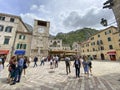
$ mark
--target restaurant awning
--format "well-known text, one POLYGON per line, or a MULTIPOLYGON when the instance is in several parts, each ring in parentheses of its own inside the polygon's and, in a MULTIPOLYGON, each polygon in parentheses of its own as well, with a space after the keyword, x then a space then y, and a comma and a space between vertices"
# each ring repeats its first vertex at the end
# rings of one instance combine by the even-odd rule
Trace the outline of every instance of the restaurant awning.
POLYGON ((9 52, 9 50, 0 50, 0 54, 8 54, 9 52))
POLYGON ((116 51, 111 51, 107 52, 107 54, 112 55, 116 55, 116 51))
POLYGON ((25 50, 16 50, 15 53, 17 55, 25 55, 25 50))

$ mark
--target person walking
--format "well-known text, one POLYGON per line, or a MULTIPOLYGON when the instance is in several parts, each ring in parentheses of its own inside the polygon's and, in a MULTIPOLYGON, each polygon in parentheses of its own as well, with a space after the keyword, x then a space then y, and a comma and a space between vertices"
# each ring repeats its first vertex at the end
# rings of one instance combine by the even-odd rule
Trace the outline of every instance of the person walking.
POLYGON ((24 61, 23 65, 24 77, 26 74, 26 72, 28 60, 27 56, 24 56, 24 61))
POLYGON ((3 69, 2 59, 0 57, 0 79, 2 77, 2 73, 1 73, 3 69))
POLYGON ((37 68, 37 64, 38 58, 39 57, 35 56, 34 61, 34 66, 32 67, 35 67, 36 66, 37 68))
POLYGON ((81 63, 81 73, 84 73, 83 61, 84 61, 81 55, 79 58, 79 59, 81 63))
POLYGON ((3 68, 4 70, 4 68, 5 58, 6 60, 5 56, 1 56, 3 68))
POLYGON ((9 84, 13 83, 13 81, 15 77, 16 73, 16 69, 17 61, 15 56, 14 55, 11 59, 10 65, 9 68, 9 72, 10 74, 8 78, 8 83, 11 83, 9 84))
POLYGON ((59 67, 58 66, 58 62, 59 58, 56 54, 55 59, 55 68, 59 67))
POLYGON ((65 61, 66 69, 67 76, 69 72, 70 73, 71 73, 70 66, 70 58, 69 57, 65 57, 65 61))
POLYGON ((40 66, 44 65, 45 57, 43 56, 40 61, 40 63, 41 61, 40 66))
POLYGON ((88 64, 87 58, 82 59, 85 61, 83 61, 84 73, 88 75, 86 76, 89 76, 89 71, 88 67, 89 69, 88 64))
POLYGON ((21 79, 21 76, 23 68, 24 63, 24 59, 23 55, 20 55, 18 59, 17 58, 18 62, 17 60, 17 65, 15 73, 15 77, 13 81, 10 85, 12 85, 16 84, 17 81, 19 83, 21 79))
POLYGON ((53 57, 51 55, 50 60, 50 69, 53 69, 53 65, 54 61, 53 62, 53 57))
POLYGON ((92 64, 91 60, 88 60, 88 65, 89 71, 89 75, 92 75, 92 64))
MULTIPOLYGON (((17 62, 16 57, 17 56, 12 56, 9 61, 8 66, 7 64, 9 73, 8 75, 7 82, 8 83, 12 82, 11 81, 11 75, 13 67, 12 63, 13 65, 13 61, 15 61, 16 60, 17 62)), ((15 70, 14 69, 14 71, 15 71, 15 70)))
POLYGON ((74 66, 75 66, 75 70, 76 78, 79 77, 80 77, 80 70, 81 64, 79 58, 80 57, 75 57, 74 66))

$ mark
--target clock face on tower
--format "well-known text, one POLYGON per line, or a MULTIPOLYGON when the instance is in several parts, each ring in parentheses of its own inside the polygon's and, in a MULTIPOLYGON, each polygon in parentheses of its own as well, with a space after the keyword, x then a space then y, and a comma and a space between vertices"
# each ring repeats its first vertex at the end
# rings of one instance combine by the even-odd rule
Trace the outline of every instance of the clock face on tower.
POLYGON ((39 29, 38 27, 38 32, 40 33, 44 33, 44 28, 40 27, 39 29))

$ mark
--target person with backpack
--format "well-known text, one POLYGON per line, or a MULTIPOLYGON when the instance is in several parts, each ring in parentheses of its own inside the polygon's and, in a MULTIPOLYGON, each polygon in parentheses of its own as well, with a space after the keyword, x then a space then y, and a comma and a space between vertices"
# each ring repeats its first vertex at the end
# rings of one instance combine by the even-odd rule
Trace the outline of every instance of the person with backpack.
POLYGON ((66 70, 67 76, 69 72, 70 73, 71 73, 70 66, 70 58, 69 57, 65 57, 66 70))
POLYGON ((80 77, 80 71, 81 63, 79 59, 79 57, 75 57, 74 66, 75 66, 75 70, 76 78, 79 77, 80 77))
POLYGON ((92 75, 92 64, 91 60, 88 60, 88 65, 90 74, 92 75))

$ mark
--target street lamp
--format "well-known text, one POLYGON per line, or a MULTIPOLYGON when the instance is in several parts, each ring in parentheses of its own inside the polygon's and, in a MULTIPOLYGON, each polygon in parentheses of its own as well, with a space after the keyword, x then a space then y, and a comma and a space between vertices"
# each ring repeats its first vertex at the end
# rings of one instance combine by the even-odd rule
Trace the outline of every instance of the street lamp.
MULTIPOLYGON (((114 5, 113 0, 107 0, 103 5, 103 9, 107 8, 112 9, 113 5, 114 5)), ((107 20, 103 18, 102 17, 100 24, 102 24, 104 26, 108 26, 107 20)))
POLYGON ((108 26, 107 21, 106 19, 102 18, 100 23, 104 26, 108 26))
POLYGON ((103 9, 105 8, 107 8, 111 9, 113 5, 114 5, 113 0, 108 0, 103 4, 103 6, 104 4, 103 9))

